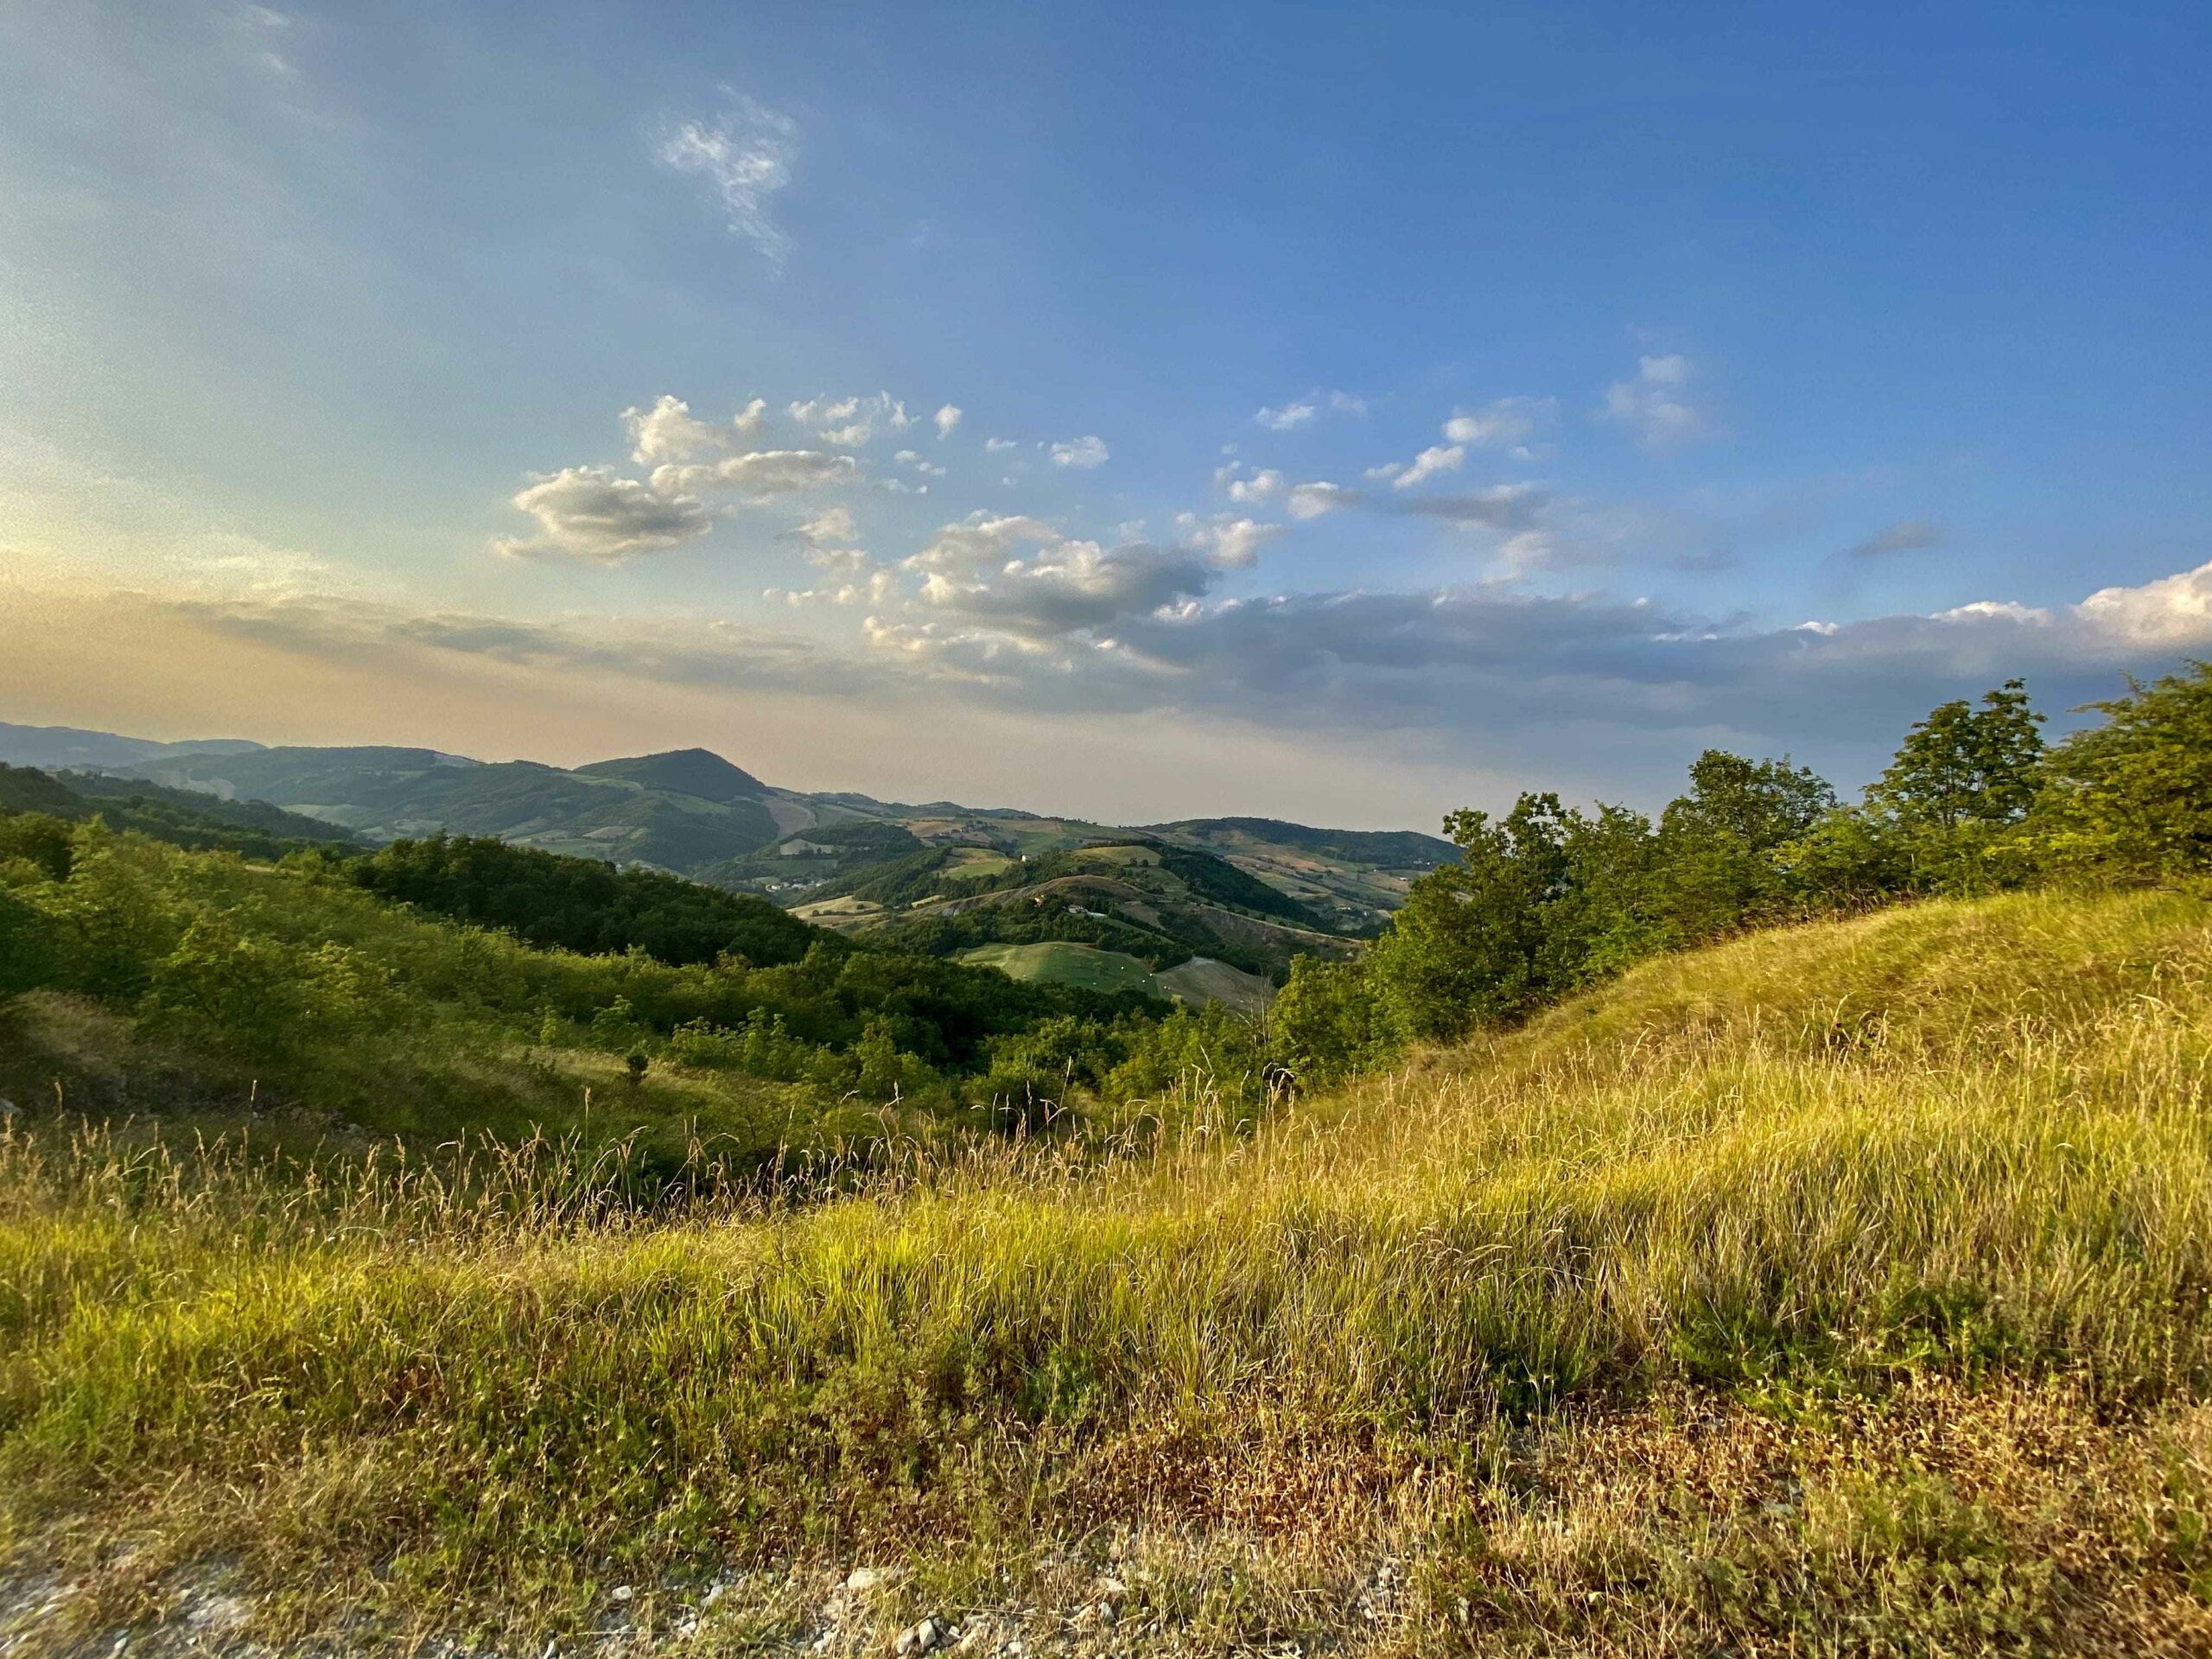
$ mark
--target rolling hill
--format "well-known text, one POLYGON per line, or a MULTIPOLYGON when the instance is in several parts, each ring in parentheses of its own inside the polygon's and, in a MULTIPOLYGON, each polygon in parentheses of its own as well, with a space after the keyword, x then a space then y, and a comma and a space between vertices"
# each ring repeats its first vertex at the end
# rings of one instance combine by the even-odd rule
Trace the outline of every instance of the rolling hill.
MULTIPOLYGON (((1192 819, 1139 830, 1006 808, 888 802, 852 792, 808 793, 774 787, 709 751, 692 748, 604 760, 568 770, 527 761, 486 762, 424 748, 381 746, 266 747, 238 741, 172 744, 73 729, 0 725, 0 763, 69 765, 216 800, 262 802, 374 844, 436 832, 494 836, 525 846, 661 869, 803 908, 854 896, 842 912, 870 914, 922 899, 941 871, 965 880, 1006 864, 1141 839, 1181 865, 1183 882, 1204 906, 1320 937, 1356 938, 1373 933, 1397 906, 1411 877, 1455 855, 1449 843, 1414 833, 1330 830, 1262 818, 1192 819)), ((1188 942, 1203 953, 1211 939, 1242 966, 1281 960, 1294 945, 1237 922, 1222 939, 1201 929, 1188 942)))

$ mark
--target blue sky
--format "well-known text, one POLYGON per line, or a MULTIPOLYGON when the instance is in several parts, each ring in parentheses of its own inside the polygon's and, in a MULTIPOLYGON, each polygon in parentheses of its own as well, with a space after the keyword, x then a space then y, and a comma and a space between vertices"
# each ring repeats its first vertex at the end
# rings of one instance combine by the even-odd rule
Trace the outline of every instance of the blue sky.
POLYGON ((722 7, 109 5, 29 3, 0 16, 0 585, 20 646, 0 664, 0 716, 282 741, 391 741, 558 760, 699 741, 788 784, 1003 800, 1121 817, 1243 809, 1357 823, 1416 822, 1529 785, 1648 803, 1706 743, 1799 755, 1855 786, 1928 703, 2022 672, 2053 709, 2212 647, 2208 46, 2202 6, 722 7))

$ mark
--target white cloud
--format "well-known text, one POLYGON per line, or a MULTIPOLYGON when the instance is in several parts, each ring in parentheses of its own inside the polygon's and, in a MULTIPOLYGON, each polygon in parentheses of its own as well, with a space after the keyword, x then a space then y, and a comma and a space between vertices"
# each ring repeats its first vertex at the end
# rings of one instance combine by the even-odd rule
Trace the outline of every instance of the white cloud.
POLYGON ((987 438, 985 447, 987 453, 996 454, 1020 448, 1017 441, 996 436, 987 438))
POLYGON ((1459 470, 1465 461, 1465 446, 1457 443, 1447 446, 1432 446, 1421 452, 1411 463, 1393 463, 1369 470, 1368 476, 1373 480, 1389 479, 1395 489, 1411 488, 1444 472, 1459 470))
POLYGON ((574 467, 540 476, 512 498, 512 505, 537 521, 538 534, 531 538, 501 537, 493 543, 497 550, 509 557, 560 556, 592 563, 615 565, 705 536, 712 527, 711 517, 696 499, 685 493, 658 490, 603 467, 574 467))
POLYGON ((766 401, 757 397, 734 416, 727 429, 692 417, 688 404, 669 394, 663 394, 648 411, 632 407, 622 411, 621 418, 633 447, 633 459, 642 466, 688 461, 703 454, 726 454, 731 448, 733 437, 753 435, 766 424, 766 401))
POLYGON ((1689 359, 1680 354, 1641 357, 1636 378, 1614 383, 1607 388, 1602 415, 1630 426, 1643 446, 1658 451, 1673 448, 1694 440, 1704 433, 1704 420, 1687 399, 1686 389, 1694 374, 1689 359))
POLYGON ((1478 448, 1496 444, 1518 446, 1556 416, 1556 399, 1522 397, 1500 397, 1478 412, 1456 412, 1442 427, 1443 435, 1450 442, 1478 448))
MULTIPOLYGON (((1292 431, 1313 422, 1325 407, 1333 412, 1363 417, 1370 411, 1367 399, 1341 390, 1324 391, 1318 389, 1281 406, 1262 406, 1252 418, 1265 429, 1280 433, 1292 431)), ((1228 447, 1224 453, 1233 453, 1233 447, 1228 447)))
POLYGON ((1299 484, 1291 488, 1286 499, 1286 507, 1292 517, 1300 519, 1312 519, 1350 505, 1359 500, 1358 492, 1327 480, 1299 484))
POLYGON ((797 607, 823 603, 848 607, 863 603, 882 605, 896 598, 896 583, 889 570, 877 569, 857 580, 843 582, 834 586, 800 590, 788 590, 773 588, 763 589, 763 598, 797 607))
POLYGON ((744 96, 732 93, 723 110, 709 122, 683 121, 664 137, 657 150, 659 162, 676 171, 702 175, 719 199, 732 232, 748 238, 771 264, 780 268, 791 251, 791 239, 769 217, 769 200, 787 186, 797 152, 797 126, 791 119, 744 96))
POLYGON ((797 425, 815 429, 821 441, 836 448, 859 448, 871 442, 879 427, 900 432, 913 423, 902 402, 881 391, 873 395, 823 396, 788 404, 787 414, 797 425))
POLYGON ((947 467, 928 461, 916 451, 907 449, 897 452, 893 458, 896 463, 906 466, 924 475, 934 478, 941 478, 947 475, 947 467))
POLYGON ((907 568, 926 572, 953 574, 971 572, 1005 563, 1024 546, 1053 544, 1063 539, 1059 531, 1040 520, 1026 515, 993 516, 979 510, 963 522, 943 526, 930 543, 905 562, 907 568))
POLYGON ((961 423, 964 412, 958 407, 947 403, 939 408, 932 417, 938 439, 942 441, 950 436, 961 423))
POLYGON ((1106 442, 1094 434, 1070 441, 1052 442, 1049 451, 1052 461, 1058 466, 1083 470, 1093 469, 1105 463, 1111 456, 1106 442))
POLYGON ((1285 482, 1284 476, 1279 470, 1264 469, 1248 478, 1230 477, 1226 481, 1227 492, 1231 499, 1244 505, 1262 505, 1281 491, 1285 482))
POLYGON ((1207 554, 1215 564, 1226 569, 1245 569, 1255 564, 1260 548, 1287 533, 1286 526, 1259 523, 1249 518, 1223 513, 1201 521, 1195 514, 1184 513, 1176 520, 1189 543, 1207 554))
POLYGON ((734 455, 712 464, 664 465, 652 474, 652 487, 664 494, 713 488, 728 488, 741 500, 755 504, 842 482, 855 475, 856 463, 852 457, 808 450, 773 450, 734 455))
POLYGON ((1311 422, 1318 412, 1316 405, 1311 402, 1294 402, 1280 407, 1262 407, 1255 413, 1254 420, 1268 429, 1277 432, 1288 432, 1311 422))
POLYGON ((719 450, 725 442, 720 429, 691 416, 687 403, 664 393, 649 411, 631 406, 620 416, 633 447, 633 459, 642 466, 690 459, 697 454, 719 450))
POLYGON ((2117 646, 2174 650, 2202 647, 2212 642, 2212 563, 2190 570, 2160 578, 2136 588, 2111 587, 2094 592, 2074 608, 2075 616, 2104 639, 2117 646))

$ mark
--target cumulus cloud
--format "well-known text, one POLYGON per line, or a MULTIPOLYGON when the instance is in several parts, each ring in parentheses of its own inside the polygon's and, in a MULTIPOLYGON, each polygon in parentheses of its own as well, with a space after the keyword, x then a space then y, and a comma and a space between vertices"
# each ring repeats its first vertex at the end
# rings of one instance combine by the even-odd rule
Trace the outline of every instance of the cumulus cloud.
POLYGON ((1323 480, 1299 484, 1292 487, 1286 497, 1286 510, 1295 518, 1309 520, 1355 504, 1360 498, 1357 491, 1329 481, 1323 480))
POLYGON ((698 538, 712 529, 712 518, 698 500, 680 490, 664 490, 620 476, 607 467, 571 467, 550 474, 533 475, 533 481, 512 498, 513 506, 536 520, 539 530, 534 537, 499 537, 493 545, 504 556, 518 557, 564 557, 590 563, 616 565, 698 538))
POLYGON ((1612 383, 1607 389, 1601 413, 1631 428, 1642 445, 1658 451, 1679 447, 1703 435, 1704 419, 1688 400, 1687 389, 1694 373, 1689 359, 1681 354, 1642 356, 1635 378, 1612 383))
POLYGON ((1216 564, 1226 569, 1245 569, 1255 563, 1260 548, 1287 532, 1285 526, 1264 524, 1230 514, 1219 514, 1203 520, 1194 514, 1185 513, 1178 516, 1177 524, 1189 544, 1207 554, 1216 564))
POLYGON ((987 438, 985 447, 987 453, 996 454, 1016 448, 1020 446, 1014 440, 994 436, 987 438))
POLYGON ((676 171, 700 175, 719 199, 732 233, 746 237, 772 266, 781 267, 791 249, 791 240, 769 215, 769 200, 788 185, 798 148, 795 122, 743 95, 731 93, 724 108, 710 119, 683 121, 662 136, 656 153, 661 164, 676 171))
POLYGON ((1848 550, 1849 556, 1858 559, 1873 558, 1897 552, 1924 550, 1938 546, 1943 539, 1941 527, 1930 520, 1914 518, 1891 524, 1848 550))
POLYGON ((932 417, 939 441, 949 437, 959 425, 963 416, 963 411, 958 407, 947 403, 939 408, 932 417))
POLYGON ((963 521, 942 526, 922 550, 905 561, 908 569, 933 573, 962 574, 1001 565, 1026 546, 1052 544, 1062 539, 1059 531, 1041 520, 1027 515, 993 515, 979 510, 963 521))
POLYGON ((893 458, 896 463, 906 466, 927 477, 942 478, 947 475, 948 468, 928 461, 915 451, 909 449, 898 451, 893 458))
POLYGON ((1049 448, 1050 457, 1056 465, 1079 470, 1093 469, 1105 463, 1110 457, 1110 452, 1105 442, 1094 434, 1070 441, 1052 442, 1049 448))
POLYGON ((853 457, 810 450, 771 450, 734 454, 715 463, 670 464, 657 467, 651 476, 652 489, 665 495, 709 489, 728 490, 740 500, 753 505, 844 482, 856 474, 857 464, 853 457))
POLYGON ((815 429, 821 441, 836 448, 864 448, 880 429, 900 432, 913 423, 902 402, 881 391, 871 396, 823 396, 790 404, 786 413, 799 426, 815 429))
POLYGON ((1285 477, 1279 470, 1263 469, 1248 478, 1234 476, 1233 469, 1224 469, 1230 474, 1225 479, 1226 490, 1231 499, 1243 505, 1263 505, 1282 489, 1285 477))
POLYGON ((633 447, 632 458, 642 466, 684 461, 702 455, 727 453, 733 446, 732 438, 755 434, 766 423, 766 401, 756 397, 734 416, 727 429, 694 417, 686 402, 664 393, 649 410, 632 407, 622 411, 621 419, 633 447))
POLYGON ((2094 592, 2072 609, 2074 618, 2118 649, 2191 650, 2212 645, 2212 563, 2190 570, 2160 578, 2138 587, 2111 587, 2094 592))

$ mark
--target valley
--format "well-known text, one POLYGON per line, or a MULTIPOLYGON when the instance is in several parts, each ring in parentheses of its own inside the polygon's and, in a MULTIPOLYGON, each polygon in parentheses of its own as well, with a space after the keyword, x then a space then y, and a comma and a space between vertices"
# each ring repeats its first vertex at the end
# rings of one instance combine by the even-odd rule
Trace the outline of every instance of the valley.
POLYGON ((265 747, 244 742, 159 743, 105 733, 0 725, 0 763, 58 767, 87 796, 131 787, 222 810, 274 810, 296 835, 369 846, 435 835, 493 836, 520 847, 667 873, 767 899, 818 925, 948 957, 994 946, 1060 945, 1057 951, 1007 948, 994 961, 1015 976, 1078 982, 1121 971, 1086 952, 1128 956, 1143 963, 1150 994, 1201 1003, 1221 993, 1240 1008, 1265 999, 1252 982, 1280 982, 1294 955, 1345 956, 1387 922, 1415 878, 1457 855, 1448 841, 1409 831, 1342 831, 1258 818, 1196 819, 1130 829, 1005 808, 885 802, 861 794, 779 789, 704 749, 678 750, 563 769, 526 761, 485 762, 428 749, 393 747, 265 747))

